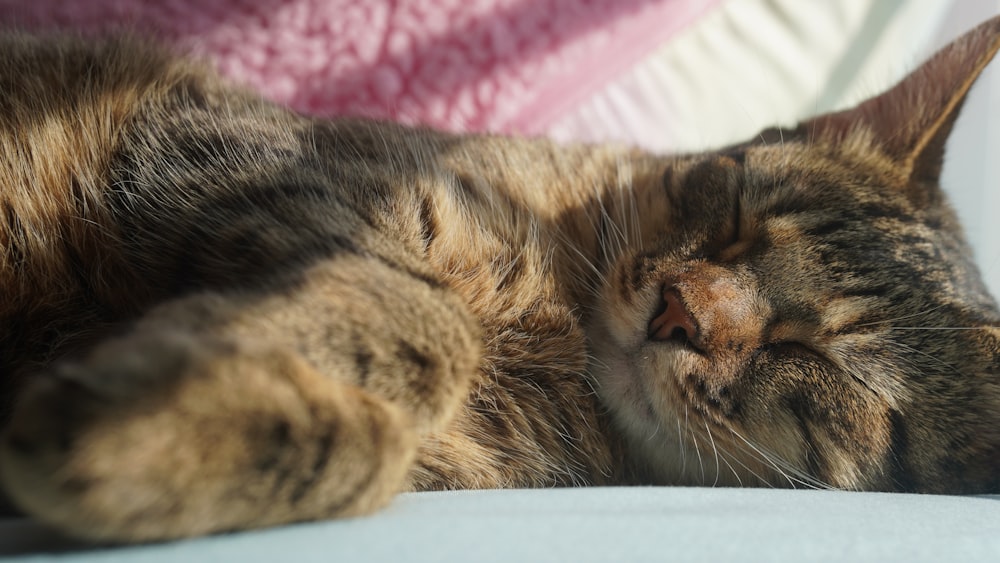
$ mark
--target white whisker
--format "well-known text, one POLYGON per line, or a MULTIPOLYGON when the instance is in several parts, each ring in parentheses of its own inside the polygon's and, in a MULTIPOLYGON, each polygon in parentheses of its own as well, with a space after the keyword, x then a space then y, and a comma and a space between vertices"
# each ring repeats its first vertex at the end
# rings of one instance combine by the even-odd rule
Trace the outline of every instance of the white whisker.
POLYGON ((939 309, 943 308, 946 304, 940 304, 940 305, 918 312, 893 318, 883 320, 857 324, 856 327, 862 327, 890 324, 902 320, 929 314, 939 309))
POLYGON ((967 327, 922 327, 914 326, 910 327, 902 326, 894 326, 888 327, 885 329, 889 331, 902 330, 915 330, 938 331, 952 331, 975 330, 991 330, 1000 328, 1000 326, 991 326, 967 327))

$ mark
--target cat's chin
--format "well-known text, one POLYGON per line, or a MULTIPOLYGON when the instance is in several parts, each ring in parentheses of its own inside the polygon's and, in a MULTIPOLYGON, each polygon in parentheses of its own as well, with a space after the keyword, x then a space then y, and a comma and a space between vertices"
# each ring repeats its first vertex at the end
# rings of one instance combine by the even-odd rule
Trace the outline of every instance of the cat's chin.
POLYGON ((643 468, 644 477, 656 484, 671 485, 739 485, 732 472, 718 470, 711 440, 706 434, 705 423, 695 409, 686 405, 676 383, 677 379, 693 367, 693 351, 679 343, 651 343, 640 333, 623 337, 597 323, 588 330, 592 357, 590 371, 598 395, 609 410, 618 429, 624 434, 635 462, 643 468))

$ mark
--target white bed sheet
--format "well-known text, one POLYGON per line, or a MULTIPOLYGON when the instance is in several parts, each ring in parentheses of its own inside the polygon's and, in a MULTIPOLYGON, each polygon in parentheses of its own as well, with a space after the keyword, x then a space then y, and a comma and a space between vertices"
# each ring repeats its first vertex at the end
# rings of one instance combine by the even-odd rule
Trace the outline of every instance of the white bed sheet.
POLYGON ((304 524, 262 531, 216 536, 166 544, 52 553, 53 535, 25 520, 0 522, 0 555, 14 556, 10 561, 124 562, 134 563, 236 561, 248 563, 295 561, 436 562, 445 561, 494 562, 563 561, 567 562, 714 561, 881 561, 1000 561, 1000 496, 964 497, 798 490, 733 489, 643 487, 449 492, 405 494, 376 516, 343 521, 304 524))

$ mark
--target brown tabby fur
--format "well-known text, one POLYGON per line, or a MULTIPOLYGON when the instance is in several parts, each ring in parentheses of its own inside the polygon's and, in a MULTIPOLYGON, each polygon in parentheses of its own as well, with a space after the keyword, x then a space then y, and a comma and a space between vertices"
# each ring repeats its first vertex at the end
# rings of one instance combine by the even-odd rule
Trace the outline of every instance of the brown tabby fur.
POLYGON ((71 534, 97 540, 155 540, 371 512, 402 490, 651 483, 798 486, 951 493, 1000 492, 1000 319, 937 182, 945 140, 967 90, 1000 45, 1000 19, 991 20, 958 40, 889 92, 852 110, 826 115, 715 153, 667 157, 607 146, 560 146, 541 140, 450 134, 358 120, 325 121, 299 116, 225 84, 198 65, 132 41, 2 34, 0 45, 0 370, 6 429, 0 447, 0 483, 20 509, 71 534))

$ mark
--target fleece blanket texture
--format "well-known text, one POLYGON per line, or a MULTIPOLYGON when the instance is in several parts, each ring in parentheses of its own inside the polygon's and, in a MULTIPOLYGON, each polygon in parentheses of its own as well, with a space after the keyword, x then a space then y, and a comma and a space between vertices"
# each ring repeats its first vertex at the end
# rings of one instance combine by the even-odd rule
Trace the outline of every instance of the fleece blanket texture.
POLYGON ((67 29, 94 34, 123 29, 154 37, 211 60, 226 76, 259 90, 265 96, 303 112, 322 115, 359 115, 458 130, 536 133, 711 8, 719 0, 164 0, 155 2, 143 0, 0 0, 0 25, 35 30, 67 29))

